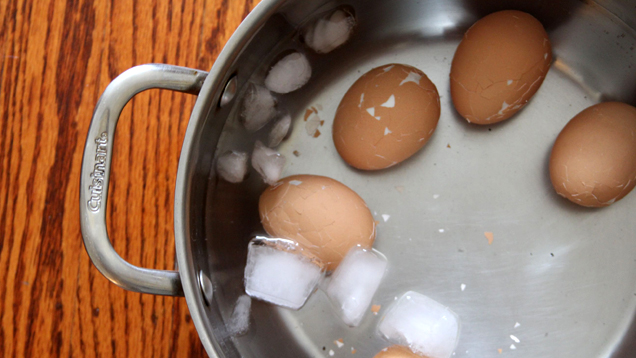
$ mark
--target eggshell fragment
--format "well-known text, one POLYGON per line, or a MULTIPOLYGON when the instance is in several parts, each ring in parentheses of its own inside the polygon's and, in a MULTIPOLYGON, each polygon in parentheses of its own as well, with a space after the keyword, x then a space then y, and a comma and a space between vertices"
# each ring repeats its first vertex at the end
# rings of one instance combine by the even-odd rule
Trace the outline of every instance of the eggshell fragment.
POLYGON ((405 347, 398 345, 394 345, 390 347, 385 348, 378 353, 374 358, 426 358, 426 357, 418 355, 413 352, 409 349, 405 347))
POLYGON ((366 170, 374 170, 388 168, 410 157, 423 147, 432 135, 437 125, 440 115, 439 95, 435 86, 421 70, 410 66, 398 64, 389 64, 371 70, 358 79, 347 92, 340 103, 333 123, 333 140, 338 153, 347 163, 356 168, 366 170))
POLYGON ((454 55, 450 75, 452 100, 457 111, 469 122, 483 125, 496 123, 509 118, 522 108, 537 91, 545 78, 552 61, 551 43, 541 23, 531 15, 520 11, 507 10, 491 14, 476 22, 465 34, 454 55))
POLYGON ((309 175, 294 175, 283 179, 266 189, 261 195, 259 202, 259 211, 262 224, 267 233, 274 237, 292 240, 303 246, 321 260, 328 270, 335 269, 351 248, 355 246, 367 249, 372 247, 375 237, 375 224, 372 216, 363 199, 345 185, 333 179, 321 176, 309 175))
POLYGON ((493 232, 484 232, 484 234, 488 241, 488 244, 491 245, 494 239, 494 235, 493 232))
POLYGON ((550 158, 550 176, 553 186, 558 194, 579 205, 590 207, 600 207, 607 206, 623 198, 636 186, 636 108, 626 104, 617 102, 606 102, 589 107, 571 119, 558 136, 553 147, 550 158))

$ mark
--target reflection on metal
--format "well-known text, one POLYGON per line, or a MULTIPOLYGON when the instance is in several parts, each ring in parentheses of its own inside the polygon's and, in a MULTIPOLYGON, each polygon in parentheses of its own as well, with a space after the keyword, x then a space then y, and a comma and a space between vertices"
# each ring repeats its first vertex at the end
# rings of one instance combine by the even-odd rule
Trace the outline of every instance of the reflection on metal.
POLYGON ((233 75, 228 81, 226 85, 220 100, 219 105, 221 107, 223 107, 233 100, 232 99, 236 96, 238 84, 237 86, 237 79, 236 75, 233 75))
POLYGON ((205 275, 203 271, 200 271, 198 276, 200 289, 206 304, 210 305, 211 301, 212 302, 214 290, 213 285, 211 281, 208 277, 209 276, 205 275))
POLYGON ((593 100, 596 102, 600 102, 603 98, 603 94, 595 89, 589 85, 590 79, 585 76, 574 67, 565 62, 560 58, 557 57, 553 64, 554 68, 566 74, 568 78, 576 82, 580 87, 584 89, 591 98, 593 100))

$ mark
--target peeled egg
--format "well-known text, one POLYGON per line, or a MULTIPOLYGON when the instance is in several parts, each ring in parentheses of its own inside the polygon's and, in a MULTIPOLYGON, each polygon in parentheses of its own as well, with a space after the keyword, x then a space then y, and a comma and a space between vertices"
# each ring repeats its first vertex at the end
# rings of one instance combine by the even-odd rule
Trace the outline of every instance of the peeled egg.
POLYGON ((406 159, 414 154, 426 144, 436 127, 440 116, 439 96, 435 86, 421 70, 410 66, 399 64, 389 64, 371 70, 358 79, 346 93, 338 107, 333 124, 333 140, 338 153, 347 163, 356 168, 366 170, 375 170, 390 167, 406 159))
POLYGON ((427 358, 422 356, 421 356, 414 353, 409 349, 405 347, 397 345, 393 345, 380 351, 374 358, 427 358))
POLYGON ((311 175, 294 175, 283 179, 268 188, 261 194, 259 202, 259 211, 262 224, 267 233, 273 237, 293 240, 321 260, 328 270, 335 269, 351 248, 356 246, 367 249, 372 247, 375 237, 375 222, 363 199, 342 183, 327 177, 311 175))
POLYGON ((549 168, 552 184, 558 194, 579 205, 590 207, 600 207, 607 206, 624 197, 636 186, 636 107, 617 102, 605 102, 587 108, 571 119, 558 136, 551 152, 549 168))
POLYGON ((465 34, 455 53, 452 63, 450 76, 451 82, 451 96, 456 109, 468 122, 485 125, 499 122, 509 118, 522 108, 539 89, 551 65, 552 55, 550 40, 541 23, 531 15, 520 11, 507 10, 491 14, 476 22, 465 34))

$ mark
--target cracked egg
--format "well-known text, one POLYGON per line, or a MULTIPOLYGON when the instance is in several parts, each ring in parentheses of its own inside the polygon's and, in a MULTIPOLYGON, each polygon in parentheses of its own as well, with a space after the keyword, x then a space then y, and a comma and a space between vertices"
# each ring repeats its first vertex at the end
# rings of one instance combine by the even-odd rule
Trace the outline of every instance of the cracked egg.
POLYGON ((551 152, 549 168, 552 184, 558 194, 579 205, 590 207, 600 207, 607 206, 621 199, 631 191, 636 184, 636 108, 624 103, 614 102, 605 102, 587 108, 571 119, 558 136, 551 152))
POLYGON ((541 23, 531 15, 520 11, 506 10, 488 15, 471 26, 465 34, 454 55, 450 73, 451 95, 455 108, 468 122, 484 125, 496 123, 509 118, 526 105, 542 84, 552 62, 551 44, 547 34, 541 23))
POLYGON ((333 138, 336 149, 342 158, 353 167, 365 170, 375 170, 387 168, 401 162, 414 154, 426 144, 436 128, 440 115, 439 95, 435 86, 421 70, 410 66, 399 64, 389 64, 371 70, 358 79, 345 94, 337 109, 333 126, 333 138))
POLYGON ((406 347, 397 345, 394 345, 387 348, 382 349, 374 358, 427 358, 416 354, 406 347))
POLYGON ((262 224, 267 233, 273 237, 293 240, 321 260, 328 270, 334 270, 350 249, 355 246, 367 249, 372 247, 375 237, 375 222, 363 199, 351 189, 336 180, 327 177, 311 175, 294 175, 283 179, 268 188, 261 194, 259 202, 259 212, 262 224))

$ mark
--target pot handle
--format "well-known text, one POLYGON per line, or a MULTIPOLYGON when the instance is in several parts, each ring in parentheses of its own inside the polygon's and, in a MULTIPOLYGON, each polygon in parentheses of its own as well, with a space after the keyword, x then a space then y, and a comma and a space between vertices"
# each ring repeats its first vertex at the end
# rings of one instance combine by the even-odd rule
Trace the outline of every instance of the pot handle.
POLYGON ((93 263, 102 274, 112 282, 125 289, 138 292, 162 295, 183 296, 183 291, 178 271, 148 269, 135 266, 124 260, 114 249, 109 239, 106 224, 106 212, 110 171, 115 130, 121 111, 130 99, 138 93, 151 88, 159 88, 194 94, 198 94, 207 75, 206 72, 182 67, 160 64, 148 64, 134 67, 122 73, 109 84, 98 101, 92 118, 85 145, 80 178, 80 212, 81 230, 85 247, 93 263))

